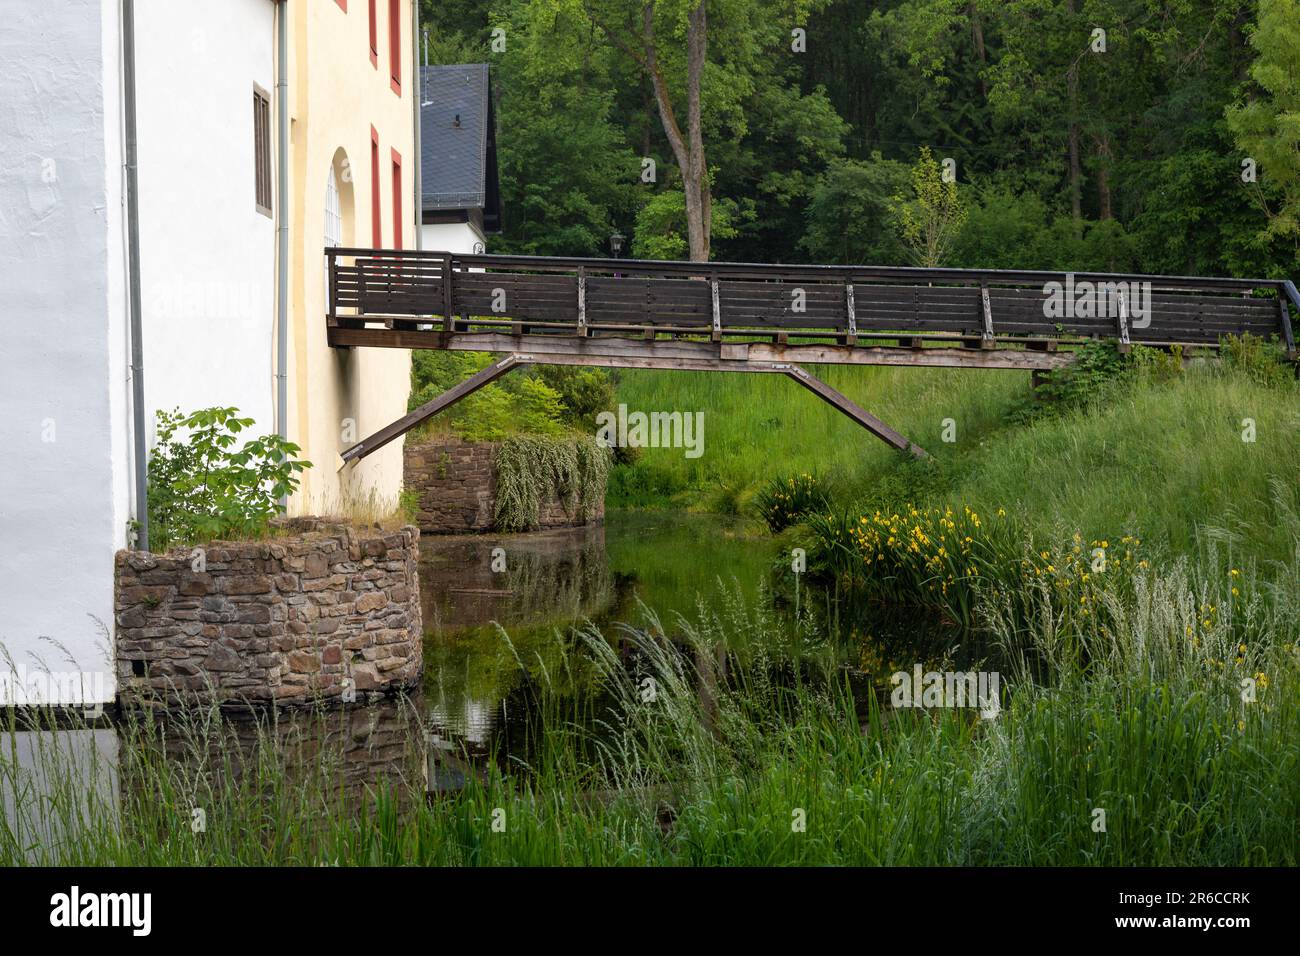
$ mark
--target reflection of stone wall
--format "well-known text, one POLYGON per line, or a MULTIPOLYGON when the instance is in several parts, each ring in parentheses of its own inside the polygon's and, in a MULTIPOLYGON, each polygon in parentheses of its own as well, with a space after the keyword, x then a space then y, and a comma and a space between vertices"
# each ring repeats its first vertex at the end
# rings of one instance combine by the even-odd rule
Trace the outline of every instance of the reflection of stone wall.
MULTIPOLYGON (((260 761, 270 762, 281 771, 287 793, 306 786, 327 805, 339 801, 339 809, 360 807, 380 787, 387 785, 404 805, 412 798, 423 799, 427 772, 421 700, 398 694, 364 706, 325 709, 303 708, 286 715, 219 715, 215 721, 200 713, 194 720, 166 721, 147 727, 141 722, 121 731, 139 758, 164 759, 181 769, 179 775, 220 792, 228 783, 233 789, 250 772, 255 779, 260 761)), ((124 788, 147 800, 149 779, 135 774, 136 760, 125 761, 124 788)))
MULTIPOLYGON (((423 533, 448 534, 488 531, 493 527, 496 499, 496 459, 500 444, 493 442, 469 443, 453 435, 444 435, 419 443, 407 442, 405 446, 405 486, 418 494, 418 511, 416 522, 423 533)), ((561 499, 553 492, 542 497, 539 512, 541 529, 568 527, 603 521, 604 500, 597 502, 587 522, 570 515, 561 499)))
POLYGON ((422 618, 427 632, 435 635, 496 621, 506 626, 545 624, 552 621, 590 617, 603 611, 613 599, 602 525, 508 535, 482 535, 428 538, 422 547, 421 586, 422 618), (500 563, 493 562, 495 549, 499 549, 500 563))
POLYGON ((411 526, 392 533, 361 531, 319 519, 305 518, 278 522, 291 536, 244 543, 215 542, 204 547, 200 563, 194 549, 161 555, 120 550, 116 557, 116 656, 120 697, 124 703, 173 705, 187 698, 209 701, 294 704, 341 696, 350 684, 360 695, 418 684, 423 665, 421 620, 417 578, 418 531, 411 526))

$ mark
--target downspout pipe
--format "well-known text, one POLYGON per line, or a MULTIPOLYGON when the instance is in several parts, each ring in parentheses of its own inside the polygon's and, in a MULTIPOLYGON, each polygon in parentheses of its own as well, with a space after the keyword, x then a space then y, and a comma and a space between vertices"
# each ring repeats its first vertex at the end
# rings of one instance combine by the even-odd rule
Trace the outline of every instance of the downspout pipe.
POLYGON ((127 254, 128 266, 130 350, 131 360, 135 513, 137 529, 136 546, 141 551, 149 550, 149 522, 147 488, 147 453, 145 435, 145 409, 144 368, 139 238, 137 123, 134 18, 134 0, 122 0, 122 38, 124 113, 124 152, 126 179, 127 254))
MULTIPOLYGON (((412 0, 412 58, 414 81, 412 85, 412 95, 414 119, 414 168, 413 203, 415 230, 415 247, 418 251, 423 248, 422 239, 422 154, 421 131, 421 110, 423 95, 423 77, 420 57, 422 41, 418 0, 412 0)), ((427 42, 423 46, 427 57, 427 42)))
MULTIPOLYGON (((289 252, 289 195, 288 172, 289 132, 288 96, 288 0, 277 0, 277 76, 276 83, 277 105, 277 180, 276 184, 277 216, 277 305, 276 430, 282 439, 288 440, 288 421, 287 374, 289 337, 288 306, 289 252)), ((281 506, 287 506, 287 496, 281 496, 281 506)))

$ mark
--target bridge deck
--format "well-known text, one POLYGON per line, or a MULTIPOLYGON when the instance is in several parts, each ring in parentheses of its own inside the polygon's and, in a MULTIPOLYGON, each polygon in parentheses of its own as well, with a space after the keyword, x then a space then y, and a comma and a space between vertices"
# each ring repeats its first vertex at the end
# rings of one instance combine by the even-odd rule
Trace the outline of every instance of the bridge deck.
POLYGON ((367 455, 514 368, 536 363, 785 374, 900 451, 924 456, 921 448, 800 367, 799 363, 924 365, 1045 370, 1069 363, 1071 345, 1097 339, 1167 348, 1182 346, 1215 349, 1226 334, 1277 337, 1293 361, 1297 358, 1290 310, 1300 310, 1300 296, 1290 281, 1132 275, 856 266, 805 266, 471 255, 437 252, 327 248, 330 346, 418 348, 504 352, 508 356, 342 452, 344 463, 367 455))
POLYGON ((1168 348, 1175 345, 1215 348, 1226 334, 1277 337, 1293 359, 1296 353, 1290 310, 1300 308, 1295 286, 1284 280, 859 266, 811 266, 469 255, 440 252, 328 248, 330 307, 327 320, 331 345, 529 351, 611 364, 654 353, 707 364, 748 360, 957 365, 1050 369, 1060 361, 1046 356, 1061 346, 1097 338, 1168 348), (662 350, 631 343, 666 344, 665 339, 679 345, 715 343, 712 348, 662 350), (749 348, 727 349, 733 343, 750 343, 749 348), (623 346, 598 341, 623 339, 623 346))

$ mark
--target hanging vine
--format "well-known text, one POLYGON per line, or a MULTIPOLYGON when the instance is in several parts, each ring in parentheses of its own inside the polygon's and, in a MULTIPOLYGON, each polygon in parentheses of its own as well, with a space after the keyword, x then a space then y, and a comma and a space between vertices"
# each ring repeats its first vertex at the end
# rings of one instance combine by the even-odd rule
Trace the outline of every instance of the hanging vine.
POLYGON ((524 435, 510 437, 503 441, 496 460, 497 490, 494 518, 496 529, 503 531, 527 531, 540 527, 541 500, 552 495, 560 500, 570 520, 586 521, 604 497, 611 460, 610 451, 591 436, 561 439, 524 435))

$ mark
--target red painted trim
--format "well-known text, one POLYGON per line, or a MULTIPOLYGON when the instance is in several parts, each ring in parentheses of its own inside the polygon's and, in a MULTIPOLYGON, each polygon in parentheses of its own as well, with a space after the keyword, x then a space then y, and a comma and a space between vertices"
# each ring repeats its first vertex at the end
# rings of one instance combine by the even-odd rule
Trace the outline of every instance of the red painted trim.
POLYGON ((390 85, 394 92, 400 97, 401 89, 401 0, 389 0, 388 6, 389 24, 390 62, 390 85))
POLYGON ((393 228, 394 248, 403 249, 403 224, 404 218, 402 210, 402 164, 401 157, 396 149, 391 149, 392 167, 392 178, 393 228))
POLYGON ((377 10, 376 12, 377 0, 369 0, 368 5, 369 45, 370 58, 373 66, 377 69, 378 63, 377 10))
POLYGON ((372 239, 374 249, 382 248, 382 232, 380 190, 380 157, 378 132, 372 124, 370 128, 371 134, 371 158, 372 194, 371 200, 372 224, 372 239))
POLYGON ((347 0, 335 0, 343 12, 347 13, 347 0))

